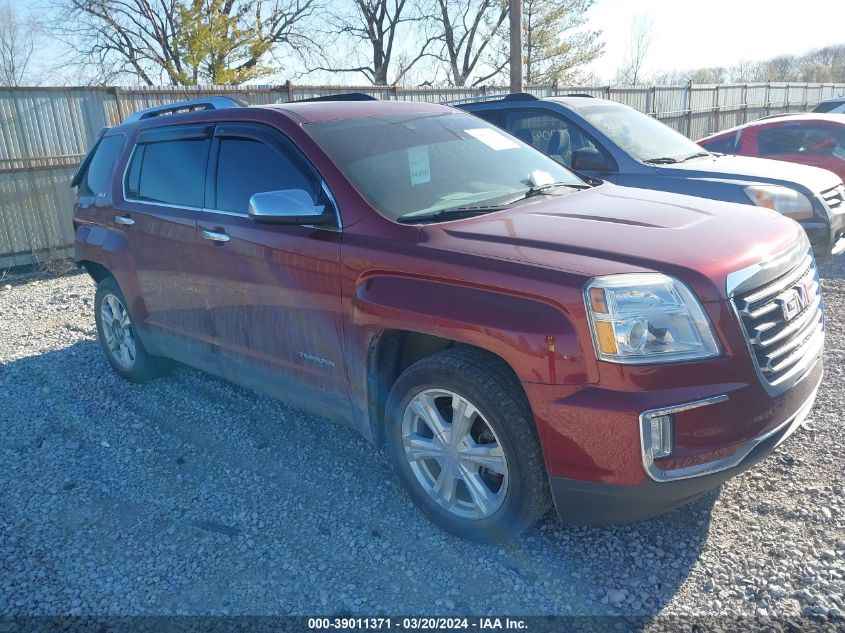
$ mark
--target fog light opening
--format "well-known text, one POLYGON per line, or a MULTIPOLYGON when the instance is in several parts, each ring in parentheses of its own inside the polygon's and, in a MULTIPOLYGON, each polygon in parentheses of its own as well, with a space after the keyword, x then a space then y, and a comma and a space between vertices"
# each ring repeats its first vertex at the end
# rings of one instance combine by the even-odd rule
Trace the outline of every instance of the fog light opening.
POLYGON ((673 439, 674 415, 670 414, 649 416, 648 421, 648 426, 650 437, 650 444, 649 449, 653 459, 665 458, 671 455, 673 450, 673 439))

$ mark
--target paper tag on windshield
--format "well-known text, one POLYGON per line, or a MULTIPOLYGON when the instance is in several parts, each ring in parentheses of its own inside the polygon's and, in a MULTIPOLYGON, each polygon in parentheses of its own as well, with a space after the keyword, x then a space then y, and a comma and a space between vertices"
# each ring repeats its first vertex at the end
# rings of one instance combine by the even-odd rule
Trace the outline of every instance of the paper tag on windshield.
POLYGON ((430 170, 428 146, 424 145, 423 146, 413 147, 407 149, 411 182, 412 185, 424 184, 430 182, 431 178, 430 170))
POLYGON ((477 128, 475 129, 467 129, 465 132, 496 151, 510 149, 516 149, 520 147, 516 142, 505 135, 495 130, 488 128, 477 128))

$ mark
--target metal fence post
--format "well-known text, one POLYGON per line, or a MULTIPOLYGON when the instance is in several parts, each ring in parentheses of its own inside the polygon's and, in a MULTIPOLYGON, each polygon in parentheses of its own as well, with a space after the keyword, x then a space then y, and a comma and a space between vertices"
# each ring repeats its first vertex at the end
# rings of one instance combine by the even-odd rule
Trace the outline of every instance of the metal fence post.
POLYGON ((748 85, 747 83, 743 85, 742 97, 741 112, 741 123, 744 124, 747 122, 748 116, 748 85))
POLYGON ((125 116, 122 105, 121 100, 121 91, 119 87, 113 86, 111 90, 115 100, 116 109, 118 117, 118 123, 120 123, 124 120, 125 116))
POLYGON ((687 85, 686 100, 686 120, 687 124, 686 131, 686 136, 691 138, 692 134, 692 100, 693 86, 692 81, 689 81, 687 85))
POLYGON ((766 116, 769 116, 771 113, 771 82, 767 81, 766 89, 765 104, 765 108, 766 116))
POLYGON ((712 133, 720 130, 721 129, 719 96, 720 92, 719 88, 719 84, 717 84, 715 89, 714 96, 714 101, 713 105, 714 109, 713 118, 714 126, 715 130, 708 130, 708 133, 712 133))
POLYGON ((287 101, 291 103, 294 99, 294 95, 292 82, 290 80, 286 80, 285 85, 286 92, 287 96, 287 101))

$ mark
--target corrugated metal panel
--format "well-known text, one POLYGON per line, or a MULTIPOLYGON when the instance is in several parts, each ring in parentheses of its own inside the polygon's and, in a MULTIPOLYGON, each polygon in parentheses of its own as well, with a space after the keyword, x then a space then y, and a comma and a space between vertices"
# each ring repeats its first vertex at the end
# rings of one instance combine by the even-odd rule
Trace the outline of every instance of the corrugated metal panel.
MULTIPOLYGON (((66 254, 73 237, 71 225, 72 192, 68 185, 75 166, 103 126, 117 124, 130 113, 144 108, 204 96, 231 94, 251 104, 275 103, 347 92, 363 92, 377 98, 437 102, 508 93, 505 86, 432 88, 312 86, 279 85, 136 88, 95 87, 63 88, 0 88, 0 267, 29 263, 51 252, 66 254)), ((614 87, 548 86, 532 87, 527 90, 537 96, 584 93, 621 102, 651 114, 693 139, 770 114, 800 110, 822 99, 845 94, 845 84, 781 84, 777 83, 721 86, 709 85, 622 88, 614 87)))

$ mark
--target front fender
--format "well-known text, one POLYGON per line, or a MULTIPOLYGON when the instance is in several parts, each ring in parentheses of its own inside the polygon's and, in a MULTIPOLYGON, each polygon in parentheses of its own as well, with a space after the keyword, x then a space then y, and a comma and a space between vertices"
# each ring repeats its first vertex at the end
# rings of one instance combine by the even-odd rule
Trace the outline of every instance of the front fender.
POLYGON ((391 274, 373 274, 361 279, 355 290, 352 303, 354 324, 365 329, 397 329, 423 333, 479 347, 499 356, 508 363, 522 382, 569 385, 582 385, 588 381, 580 343, 571 320, 562 307, 537 297, 441 280, 391 274))

